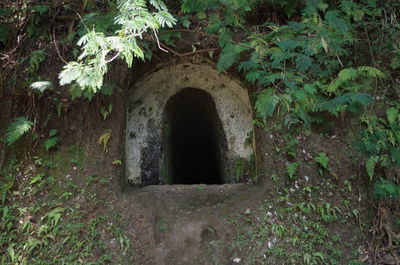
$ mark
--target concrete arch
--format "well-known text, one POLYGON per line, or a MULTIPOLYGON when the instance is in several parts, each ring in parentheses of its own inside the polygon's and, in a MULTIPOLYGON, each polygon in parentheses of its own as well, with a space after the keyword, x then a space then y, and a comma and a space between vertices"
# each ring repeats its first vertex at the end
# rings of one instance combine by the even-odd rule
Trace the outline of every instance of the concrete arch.
POLYGON ((182 63, 148 74, 135 84, 128 96, 128 105, 126 132, 126 169, 125 176, 128 183, 138 186, 165 184, 165 166, 162 162, 163 158, 162 130, 164 121, 163 117, 166 105, 169 99, 180 91, 186 88, 193 88, 202 90, 210 94, 215 104, 216 110, 223 127, 223 133, 226 138, 226 151, 223 151, 224 161, 223 169, 224 183, 231 183, 240 182, 233 174, 237 161, 249 161, 252 154, 252 148, 245 143, 252 134, 253 127, 251 106, 248 95, 247 90, 239 85, 239 83, 228 76, 217 72, 213 67, 207 64, 182 63))

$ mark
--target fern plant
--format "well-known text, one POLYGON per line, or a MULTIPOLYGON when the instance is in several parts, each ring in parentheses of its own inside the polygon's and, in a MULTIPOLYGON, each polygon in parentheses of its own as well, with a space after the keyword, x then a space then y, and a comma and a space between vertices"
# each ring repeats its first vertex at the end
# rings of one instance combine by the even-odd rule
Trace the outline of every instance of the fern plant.
POLYGON ((386 112, 386 118, 380 118, 375 115, 364 115, 362 119, 367 128, 361 132, 361 137, 356 143, 356 148, 362 153, 367 156, 366 169, 368 175, 371 180, 375 177, 375 166, 379 165, 387 169, 400 168, 400 110, 396 107, 389 107, 386 112))
POLYGON ((9 146, 15 142, 31 129, 34 124, 26 117, 25 116, 21 116, 14 119, 9 125, 6 132, 6 142, 7 146, 9 146))
POLYGON ((56 136, 58 131, 55 129, 51 129, 49 133, 49 137, 44 141, 44 146, 47 151, 55 147, 58 143, 58 137, 56 136))
POLYGON ((103 77, 108 70, 108 64, 117 59, 123 59, 131 68, 134 58, 144 59, 145 55, 143 49, 144 45, 140 43, 145 34, 150 34, 158 43, 157 31, 162 27, 172 27, 176 21, 168 11, 164 3, 159 0, 150 0, 149 2, 155 10, 154 12, 149 11, 146 0, 119 0, 117 5, 118 9, 118 13, 113 22, 120 28, 111 36, 107 36, 102 32, 98 32, 93 29, 87 29, 87 34, 81 37, 77 44, 82 47, 82 52, 76 62, 70 62, 64 66, 63 71, 59 74, 60 84, 65 85, 75 82, 79 85, 80 89, 87 91, 90 95, 96 93, 103 85, 103 77))
POLYGON ((356 40, 353 36, 352 20, 360 24, 365 14, 370 14, 370 8, 377 8, 370 2, 364 6, 351 1, 344 0, 337 4, 324 1, 307 1, 303 4, 292 1, 279 1, 278 4, 289 17, 298 9, 302 9, 301 19, 285 24, 266 22, 256 27, 247 27, 244 22, 247 12, 261 1, 234 1, 212 0, 202 1, 182 0, 182 11, 208 21, 207 32, 218 36, 218 41, 221 51, 217 66, 218 71, 223 71, 237 64, 238 70, 242 72, 248 81, 257 85, 261 90, 256 97, 256 111, 259 117, 265 119, 277 112, 286 115, 284 123, 288 126, 299 123, 309 126, 313 120, 312 113, 320 111, 327 111, 335 115, 345 111, 356 113, 361 111, 366 106, 372 103, 372 97, 366 94, 376 78, 384 78, 385 74, 378 69, 368 66, 364 66, 356 68, 344 66, 342 58, 347 58, 350 49, 356 40))
POLYGON ((398 199, 400 195, 400 186, 393 183, 389 181, 384 179, 381 179, 375 183, 374 188, 374 194, 376 198, 381 199, 387 198, 394 199, 398 199))

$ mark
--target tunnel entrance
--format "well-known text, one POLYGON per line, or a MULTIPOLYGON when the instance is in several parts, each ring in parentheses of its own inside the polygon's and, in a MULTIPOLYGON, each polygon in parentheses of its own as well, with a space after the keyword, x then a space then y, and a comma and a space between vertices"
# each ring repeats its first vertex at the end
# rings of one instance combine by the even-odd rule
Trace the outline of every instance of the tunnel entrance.
POLYGON ((223 152, 226 141, 221 122, 218 116, 215 104, 210 94, 199 89, 189 88, 185 88, 171 97, 168 101, 165 110, 163 134, 164 152, 164 182, 167 184, 224 184, 221 164, 221 153, 223 152))

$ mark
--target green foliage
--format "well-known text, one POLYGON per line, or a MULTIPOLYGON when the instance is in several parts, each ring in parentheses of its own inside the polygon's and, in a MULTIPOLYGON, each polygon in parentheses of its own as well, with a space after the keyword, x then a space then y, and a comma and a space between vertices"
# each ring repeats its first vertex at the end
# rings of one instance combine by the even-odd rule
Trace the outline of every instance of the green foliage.
POLYGON ((255 107, 257 114, 261 117, 271 117, 273 114, 275 110, 276 105, 279 103, 279 97, 275 95, 275 91, 272 89, 265 89, 257 96, 257 100, 255 106, 255 107))
POLYGON ((24 116, 20 116, 22 117, 15 118, 9 125, 7 129, 6 135, 6 139, 7 147, 15 142, 31 129, 34 124, 26 117, 24 116))
POLYGON ((360 113, 364 107, 370 105, 373 101, 372 97, 368 94, 364 93, 344 93, 344 94, 333 99, 327 101, 321 104, 320 109, 329 111, 331 113, 336 115, 342 111, 347 110, 352 113, 360 113))
POLYGON ((10 27, 6 26, 8 25, 0 24, 0 42, 4 44, 7 42, 9 35, 10 31, 10 27))
POLYGON ((366 164, 366 170, 369 177, 372 180, 375 175, 375 169, 377 165, 390 169, 400 167, 400 120, 399 109, 396 107, 389 107, 386 112, 386 118, 379 118, 375 115, 364 115, 362 119, 367 128, 361 132, 361 136, 355 145, 359 151, 368 157, 366 164))
POLYGON ((118 58, 123 59, 131 68, 134 58, 144 59, 143 45, 140 44, 140 40, 144 38, 144 34, 152 34, 158 42, 157 30, 164 26, 171 27, 177 22, 168 11, 162 1, 151 0, 150 3, 155 9, 154 13, 148 10, 145 0, 138 0, 134 1, 128 0, 118 0, 118 14, 115 18, 114 23, 120 28, 114 32, 114 35, 108 36, 103 32, 99 32, 94 29, 87 29, 87 33, 81 37, 77 44, 81 46, 82 52, 78 57, 78 61, 68 63, 59 75, 61 85, 66 85, 76 81, 80 88, 90 94, 94 94, 103 87, 103 77, 108 70, 108 64, 118 58))
POLYGON ((375 183, 374 188, 374 195, 379 199, 387 198, 394 199, 398 199, 400 195, 400 186, 393 183, 387 180, 381 179, 375 183))
POLYGON ((357 91, 359 88, 351 81, 355 81, 359 78, 379 78, 383 79, 386 78, 386 74, 375 68, 366 66, 361 66, 356 69, 352 68, 346 68, 340 71, 337 78, 332 81, 326 88, 326 92, 337 94, 340 88, 344 90, 348 90, 351 88, 352 91, 357 91))
POLYGON ((41 63, 45 60, 46 56, 46 54, 44 50, 37 50, 32 52, 29 58, 29 70, 31 74, 35 74, 39 68, 41 63))
POLYGON ((58 143, 58 137, 56 135, 58 131, 55 129, 51 129, 49 133, 49 138, 47 138, 44 142, 44 146, 47 151, 50 149, 55 147, 58 143))
POLYGON ((247 14, 259 1, 222 1, 214 0, 204 1, 200 3, 189 0, 183 0, 181 9, 186 13, 196 13, 198 18, 210 21, 207 29, 209 33, 218 35, 218 43, 222 50, 217 66, 218 70, 222 71, 238 63, 238 70, 243 72, 246 79, 264 89, 258 93, 255 105, 258 116, 264 119, 271 117, 275 112, 286 115, 285 122, 287 126, 302 123, 308 127, 313 120, 313 113, 320 111, 327 111, 335 115, 347 111, 351 113, 361 113, 364 107, 372 104, 372 97, 366 93, 375 83, 378 78, 386 78, 386 74, 374 67, 368 66, 353 67, 350 62, 347 68, 341 58, 346 58, 355 41, 353 26, 358 23, 364 18, 364 14, 370 14, 371 4, 363 6, 350 1, 341 1, 339 5, 317 1, 306 1, 305 5, 294 1, 273 1, 272 5, 280 6, 289 17, 303 7, 302 19, 284 24, 278 24, 267 22, 256 28, 248 28, 243 22, 247 14), (238 40, 236 32, 241 32, 246 36, 238 40))
POLYGON ((103 145, 103 151, 106 152, 107 152, 108 148, 108 143, 110 139, 112 134, 112 130, 107 130, 106 132, 101 135, 98 141, 100 145, 103 145))
POLYGON ((100 108, 100 111, 102 116, 105 121, 107 118, 111 113, 113 109, 113 104, 109 103, 108 106, 109 107, 104 107, 104 106, 100 108))
POLYGON ((319 153, 317 157, 315 157, 315 160, 322 168, 327 169, 329 163, 329 159, 325 153, 324 152, 320 152, 322 153, 319 153))
MULTIPOLYGON (((30 170, 23 169, 20 165, 13 162, 0 171, 0 227, 1 231, 0 236, 0 264, 73 264, 77 263, 93 264, 110 264, 115 248, 108 248, 101 237, 106 234, 119 242, 122 255, 126 257, 131 246, 129 238, 118 225, 122 215, 111 209, 110 205, 95 198, 96 190, 89 193, 87 189, 93 184, 88 181, 81 180, 79 190, 71 181, 62 177, 55 182, 53 178, 44 173, 32 172, 32 168, 40 168, 44 166, 42 158, 36 158, 35 167, 29 166, 30 170), (87 215, 87 211, 81 211, 82 202, 76 202, 76 198, 87 197, 95 204, 102 202, 104 211, 93 218, 87 215), (15 180, 18 174, 23 175, 19 181, 15 180), (100 249, 103 253, 99 255, 94 252, 100 249), (61 189, 57 186, 63 184, 61 189), (36 198, 31 200, 25 198, 36 198)), ((118 263, 122 263, 117 255, 114 260, 118 263)), ((54 164, 54 160, 46 163, 54 164)))
POLYGON ((294 178, 298 168, 298 166, 302 163, 298 162, 292 162, 294 163, 289 163, 286 168, 288 174, 291 179, 294 178))
POLYGON ((374 173, 376 165, 378 161, 379 157, 375 156, 371 156, 373 157, 369 157, 366 163, 366 170, 368 175, 371 181, 373 178, 375 173, 374 173))

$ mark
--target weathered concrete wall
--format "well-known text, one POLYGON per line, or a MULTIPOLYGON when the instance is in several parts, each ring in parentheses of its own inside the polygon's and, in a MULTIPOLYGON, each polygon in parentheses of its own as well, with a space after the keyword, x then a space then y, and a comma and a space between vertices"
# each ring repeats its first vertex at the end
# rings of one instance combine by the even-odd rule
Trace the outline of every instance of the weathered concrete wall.
MULTIPOLYGON (((211 64, 198 64, 191 62, 170 66, 149 74, 136 83, 129 94, 127 104, 128 108, 127 117, 126 140, 126 178, 129 183, 138 186, 156 184, 164 184, 161 176, 162 142, 163 114, 167 102, 169 98, 184 88, 195 88, 203 90, 209 93, 213 99, 226 136, 227 150, 224 155, 228 161, 224 166, 225 175, 232 173, 235 161, 242 158, 249 160, 252 153, 251 147, 245 144, 246 140, 251 134, 253 127, 251 106, 248 95, 247 90, 240 86, 238 82, 224 74, 218 73, 211 64)), ((226 176, 227 183, 230 177, 226 176)))

